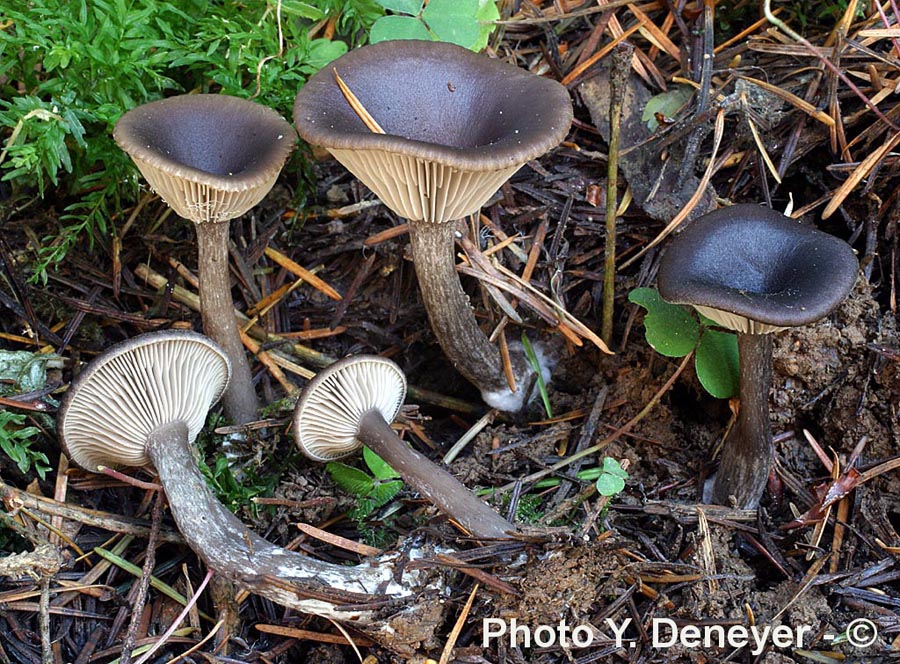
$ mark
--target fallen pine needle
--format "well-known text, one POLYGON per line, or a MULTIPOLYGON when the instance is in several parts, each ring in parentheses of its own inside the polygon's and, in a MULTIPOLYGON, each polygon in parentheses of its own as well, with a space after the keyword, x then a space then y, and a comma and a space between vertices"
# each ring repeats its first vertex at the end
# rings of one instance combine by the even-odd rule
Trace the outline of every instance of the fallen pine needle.
POLYGON ((872 170, 900 141, 900 131, 894 135, 865 158, 843 184, 835 192, 826 206, 822 213, 822 218, 826 219, 831 216, 844 201, 849 194, 872 170))
POLYGON ((468 599, 455 623, 453 628, 448 636, 438 664, 449 664, 452 656, 452 652, 469 614, 476 594, 480 586, 476 583, 471 592, 468 599))
MULTIPOLYGON (((100 547, 95 547, 94 552, 98 555, 114 565, 139 578, 141 575, 141 569, 135 565, 121 557, 114 554, 100 547)), ((150 576, 150 583, 151 586, 166 596, 184 606, 188 606, 188 599, 182 594, 155 576, 150 576)), ((200 616, 206 620, 214 622, 213 618, 201 611, 200 616)), ((202 590, 202 586, 198 591, 202 590)))
POLYGON ((301 523, 297 523, 296 526, 302 532, 314 538, 340 548, 356 553, 365 557, 375 556, 381 554, 381 550, 325 531, 309 524, 301 523))
MULTIPOLYGON (((189 601, 185 604, 184 608, 168 628, 151 648, 138 659, 134 664, 145 664, 149 659, 159 648, 165 644, 169 637, 178 629, 178 625, 182 622, 196 603, 199 597, 212 577, 213 571, 209 570, 203 580, 194 593, 189 601)), ((195 646, 195 648, 199 646, 212 635, 215 634, 224 622, 221 620, 215 624, 210 633, 205 639, 195 646)))
POLYGON ((323 280, 310 271, 278 251, 271 247, 266 247, 264 254, 276 263, 296 276, 302 279, 312 286, 332 299, 339 301, 342 300, 342 296, 333 288, 323 280))
POLYGON ((333 73, 335 80, 347 102, 371 132, 380 134, 384 134, 385 132, 375 119, 371 115, 354 94, 339 75, 337 69, 333 67, 333 73))
POLYGON ((810 103, 799 97, 775 85, 762 80, 747 76, 737 75, 736 77, 757 86, 778 97, 818 121, 830 128, 835 125, 834 119, 824 111, 818 109, 810 103))
MULTIPOLYGON (((344 635, 319 632, 304 629, 294 628, 277 625, 260 623, 253 626, 259 631, 295 639, 342 645, 349 644, 348 640, 344 635)), ((357 645, 367 647, 375 644, 374 642, 364 637, 356 637, 355 642, 357 645)))

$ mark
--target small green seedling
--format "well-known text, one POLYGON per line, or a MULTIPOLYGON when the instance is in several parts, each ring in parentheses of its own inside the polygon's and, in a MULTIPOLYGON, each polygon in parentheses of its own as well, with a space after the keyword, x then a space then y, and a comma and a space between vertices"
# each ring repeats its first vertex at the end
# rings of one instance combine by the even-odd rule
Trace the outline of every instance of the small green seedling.
MULTIPOLYGON (((32 353, 25 351, 0 351, 0 395, 9 395, 38 391, 45 387, 48 367, 62 367, 62 358, 53 354, 32 353)), ((33 469, 42 480, 50 468, 48 456, 32 447, 40 431, 36 426, 25 426, 27 415, 0 410, 0 448, 16 465, 24 475, 33 469)))
POLYGON ((26 415, 3 410, 0 414, 0 448, 16 465, 20 472, 27 474, 32 468, 43 481, 47 471, 51 469, 48 457, 44 453, 30 447, 40 432, 38 428, 33 426, 23 426, 26 420, 26 415))
POLYGON ((254 501, 255 497, 270 494, 280 478, 281 472, 261 476, 257 468, 244 468, 240 478, 236 477, 232 467, 232 463, 225 454, 217 454, 211 466, 207 464, 201 458, 198 464, 208 483, 216 496, 231 512, 236 513, 243 508, 247 509, 253 517, 257 514, 258 507, 254 501))
POLYGON ((599 494, 608 497, 615 496, 625 489, 625 482, 628 478, 628 473, 623 469, 618 461, 611 457, 604 457, 602 464, 602 472, 596 480, 595 485, 599 494))
POLYGON ((548 420, 553 418, 552 410, 545 382, 543 378, 541 365, 524 330, 521 337, 523 348, 526 358, 536 377, 536 384, 540 394, 548 420))
POLYGON ((220 502, 233 513, 238 514, 243 511, 253 519, 259 514, 259 506, 254 500, 259 497, 271 495, 279 482, 284 470, 291 463, 291 455, 275 458, 273 454, 264 452, 250 440, 221 435, 214 433, 217 428, 227 424, 223 414, 215 412, 209 415, 206 425, 199 435, 196 442, 201 453, 197 456, 198 466, 209 487, 220 502))
POLYGON ((644 321, 646 339, 652 348, 662 355, 675 358, 682 357, 693 351, 695 352, 694 364, 699 381, 706 391, 714 397, 726 399, 737 395, 739 383, 739 356, 736 336, 732 333, 716 330, 714 322, 696 313, 691 307, 666 303, 655 288, 636 288, 629 295, 629 300, 647 310, 644 321))
POLYGON ((499 17, 495 0, 430 0, 426 6, 422 0, 376 0, 382 7, 394 13, 376 20, 370 32, 370 43, 392 40, 413 39, 448 42, 476 51, 484 49, 499 17))
POLYGON ((360 469, 338 462, 330 462, 325 466, 335 483, 358 499, 358 507, 350 512, 350 517, 360 522, 374 511, 386 504, 396 496, 404 485, 397 474, 382 458, 364 446, 363 457, 371 475, 360 469))

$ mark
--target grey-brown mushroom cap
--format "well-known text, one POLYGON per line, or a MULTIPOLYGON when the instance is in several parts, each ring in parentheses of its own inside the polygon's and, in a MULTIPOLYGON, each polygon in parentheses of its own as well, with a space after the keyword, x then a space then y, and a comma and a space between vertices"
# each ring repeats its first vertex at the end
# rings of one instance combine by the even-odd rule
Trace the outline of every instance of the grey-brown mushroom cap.
POLYGON ((129 154, 150 184, 180 215, 193 221, 223 221, 238 216, 256 204, 267 194, 296 144, 296 134, 291 125, 275 111, 259 104, 232 96, 209 94, 190 94, 176 96, 144 104, 125 113, 116 124, 113 135, 119 146, 129 154))
POLYGON ((114 345, 98 356, 74 379, 61 403, 57 418, 57 434, 63 450, 71 460, 87 470, 96 471, 99 466, 142 466, 150 463, 144 451, 147 437, 156 427, 176 422, 185 422, 192 442, 203 427, 209 410, 218 400, 227 386, 231 370, 229 358, 215 343, 201 334, 183 329, 142 334, 114 345))
POLYGON ((396 153, 462 170, 475 172, 501 170, 519 166, 553 148, 565 138, 573 117, 570 97, 563 85, 496 59, 477 54, 453 44, 414 40, 396 40, 369 45, 346 53, 311 77, 295 97, 293 120, 300 136, 311 144, 334 150, 373 150, 396 153), (335 68, 356 97, 387 133, 372 133, 345 100, 333 77, 335 68))
POLYGON ((328 461, 349 455, 360 448, 362 444, 357 439, 361 419, 368 411, 377 410, 388 423, 392 422, 402 406, 406 392, 406 377, 394 362, 379 356, 361 355, 342 359, 317 374, 304 388, 295 407, 293 418, 294 437, 299 449, 308 457, 317 461, 328 461))
POLYGON ((672 240, 659 265, 658 285, 661 296, 668 302, 725 312, 776 328, 804 325, 821 319, 834 309, 852 289, 857 278, 858 261, 851 247, 841 239, 800 223, 776 211, 754 205, 744 204, 719 209, 697 219, 672 240))

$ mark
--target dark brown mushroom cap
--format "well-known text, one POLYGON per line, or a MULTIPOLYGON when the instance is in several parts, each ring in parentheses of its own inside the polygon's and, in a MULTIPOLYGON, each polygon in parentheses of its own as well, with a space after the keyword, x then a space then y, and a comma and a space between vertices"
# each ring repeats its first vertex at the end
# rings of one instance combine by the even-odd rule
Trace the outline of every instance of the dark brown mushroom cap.
POLYGON ((316 461, 328 461, 351 454, 362 446, 357 437, 363 415, 373 410, 378 410, 386 422, 391 423, 397 415, 406 396, 406 377, 394 362, 380 356, 361 355, 342 359, 317 374, 304 388, 298 400, 293 417, 295 442, 305 455, 316 461))
POLYGON ((203 427, 208 411, 223 393, 229 380, 231 367, 227 355, 207 337, 190 331, 170 330, 139 335, 111 347, 92 361, 74 380, 63 398, 57 417, 57 434, 63 449, 70 459, 87 470, 96 471, 98 466, 141 466, 150 463, 144 451, 147 437, 158 426, 175 422, 185 422, 191 442, 203 427))
MULTIPOLYGON (((416 197, 418 192, 406 191, 427 179, 446 182, 431 204, 442 206, 444 197, 473 200, 476 209, 518 168, 562 142, 572 122, 572 106, 567 90, 560 84, 504 62, 446 43, 410 40, 380 42, 350 51, 310 78, 295 98, 294 122, 303 140, 328 149, 397 213, 412 219, 411 213, 378 188, 393 189, 393 197, 416 197), (334 69, 386 133, 372 133, 344 98, 334 78, 334 69), (395 160, 387 176, 377 173, 385 168, 388 155, 395 160), (467 173, 467 180, 459 183, 451 172, 467 173), (458 197, 457 189, 468 190, 458 197)), ((419 218, 440 217, 425 210, 419 218)))
POLYGON ((274 111, 257 103, 225 95, 198 94, 177 96, 141 105, 124 114, 116 124, 113 135, 120 147, 130 155, 148 182, 178 214, 194 222, 223 221, 239 216, 258 203, 270 190, 295 144, 296 135, 290 124, 274 111))
POLYGON ((801 224, 782 214, 767 208, 744 204, 719 209, 697 219, 672 240, 660 263, 658 285, 661 296, 669 302, 692 305, 718 322, 743 332, 763 332, 811 323, 822 318, 835 308, 852 289, 857 277, 858 263, 853 251, 846 242, 821 231, 801 224), (744 319, 747 324, 742 330, 737 319, 744 319), (717 311, 731 316, 715 316, 717 311))

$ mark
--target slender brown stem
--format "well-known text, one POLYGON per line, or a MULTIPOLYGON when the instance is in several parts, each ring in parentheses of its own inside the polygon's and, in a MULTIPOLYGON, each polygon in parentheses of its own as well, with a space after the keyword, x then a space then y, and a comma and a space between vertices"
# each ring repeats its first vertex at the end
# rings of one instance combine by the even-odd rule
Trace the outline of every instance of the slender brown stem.
POLYGON ((766 485, 773 455, 773 449, 769 412, 769 393, 772 377, 772 334, 738 334, 740 364, 740 410, 737 421, 723 444, 719 468, 714 481, 712 496, 713 503, 729 505, 731 496, 735 497, 738 508, 751 509, 758 505, 766 485))
POLYGON ((601 337, 608 346, 612 345, 615 288, 617 227, 616 216, 618 205, 618 165, 623 103, 626 95, 627 79, 631 71, 629 65, 633 52, 633 46, 626 42, 618 45, 613 51, 611 68, 609 77, 610 85, 610 95, 609 114, 610 130, 607 175, 603 289, 602 298, 601 337))
POLYGON ((454 223, 410 222, 411 247, 420 289, 431 327, 445 354, 462 376, 485 393, 505 393, 509 391, 504 375, 499 352, 479 327, 455 269, 454 252, 454 223))
POLYGON ((228 245, 229 223, 197 223, 199 295, 204 332, 224 349, 232 364, 232 374, 228 389, 222 398, 227 415, 238 425, 256 420, 258 409, 258 401, 253 387, 250 369, 244 348, 241 342, 235 319, 233 301, 231 295, 228 261, 228 245))
POLYGON ((411 448, 399 438, 378 410, 372 410, 361 417, 358 438, 387 463, 410 485, 442 511, 459 523, 476 538, 487 539, 509 538, 516 528, 477 497, 448 472, 411 448))
POLYGON ((149 536, 141 575, 133 601, 131 620, 122 647, 121 664, 131 664, 133 652, 137 638, 137 634, 146 605, 147 594, 150 583, 150 579, 154 569, 157 540, 161 520, 163 497, 162 493, 157 490, 155 496, 151 519, 152 524, 149 536))
POLYGON ((251 531, 216 499, 208 487, 193 457, 186 426, 181 421, 161 426, 151 433, 147 442, 147 452, 159 475, 160 482, 165 489, 172 515, 188 544, 210 568, 238 585, 284 606, 340 620, 358 620, 357 625, 372 622, 374 612, 365 610, 341 611, 339 605, 349 603, 360 605, 384 599, 410 596, 413 591, 403 585, 408 579, 395 580, 393 565, 378 560, 354 567, 330 564, 274 545, 251 531))

